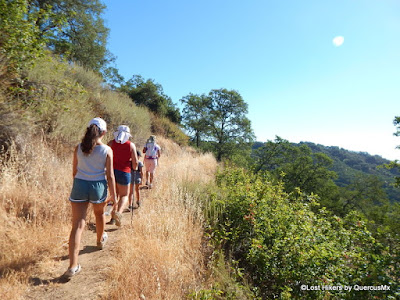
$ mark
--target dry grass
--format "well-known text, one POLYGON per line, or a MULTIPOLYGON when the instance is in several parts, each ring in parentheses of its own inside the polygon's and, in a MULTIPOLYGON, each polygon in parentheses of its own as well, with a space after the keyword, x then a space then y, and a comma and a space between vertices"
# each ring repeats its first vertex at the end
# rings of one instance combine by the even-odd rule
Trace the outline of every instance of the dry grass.
POLYGON ((0 180, 0 276, 1 280, 0 289, 0 295, 4 293, 15 295, 20 294, 20 284, 26 284, 33 267, 39 263, 45 263, 64 253, 66 249, 70 219, 67 198, 72 180, 71 175, 71 163, 52 154, 48 146, 43 140, 35 140, 28 147, 17 152, 11 151, 9 159, 1 165, 0 180))
POLYGON ((132 138, 136 145, 142 147, 150 134, 151 134, 150 129, 151 128, 149 111, 145 108, 136 106, 129 97, 125 94, 109 91, 104 91, 100 96, 97 102, 96 110, 101 112, 104 111, 102 115, 107 122, 109 132, 106 141, 113 139, 112 133, 116 130, 118 126, 124 124, 130 127, 132 138))
MULTIPOLYGON (((132 226, 128 225, 119 232, 121 237, 111 256, 116 259, 107 284, 107 293, 103 299, 136 299, 143 294, 147 299, 182 299, 190 292, 201 286, 204 275, 203 238, 203 216, 199 189, 212 182, 216 166, 216 162, 212 155, 200 155, 189 148, 185 149, 163 138, 159 138, 163 153, 157 175, 155 188, 150 191, 145 199, 142 207, 134 217, 132 226)), ((58 147, 48 144, 42 139, 36 139, 30 146, 18 152, 12 152, 9 161, 3 164, 0 174, 0 293, 8 298, 18 299, 22 297, 31 277, 41 268, 45 269, 67 253, 68 234, 70 229, 70 210, 68 198, 72 181, 71 174, 71 151, 59 157, 51 150, 58 147)))
POLYGON ((193 152, 183 150, 171 142, 160 138, 160 145, 164 149, 156 179, 155 187, 148 193, 143 206, 133 219, 132 225, 124 229, 124 235, 118 245, 117 252, 114 257, 118 259, 110 273, 108 294, 103 299, 137 299, 142 295, 149 299, 183 299, 187 294, 201 284, 204 273, 202 245, 203 241, 202 213, 199 201, 195 195, 195 191, 189 191, 182 187, 189 183, 200 185, 212 183, 216 165, 215 159, 210 155, 199 155, 193 152))

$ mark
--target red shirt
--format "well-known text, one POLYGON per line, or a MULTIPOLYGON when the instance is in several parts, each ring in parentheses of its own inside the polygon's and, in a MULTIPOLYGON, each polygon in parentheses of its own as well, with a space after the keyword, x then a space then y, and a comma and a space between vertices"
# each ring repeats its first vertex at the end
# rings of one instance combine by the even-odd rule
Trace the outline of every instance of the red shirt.
POLYGON ((131 142, 129 140, 123 144, 118 143, 113 140, 111 147, 113 151, 113 168, 120 171, 128 173, 132 172, 131 171, 131 149, 130 144, 131 142))

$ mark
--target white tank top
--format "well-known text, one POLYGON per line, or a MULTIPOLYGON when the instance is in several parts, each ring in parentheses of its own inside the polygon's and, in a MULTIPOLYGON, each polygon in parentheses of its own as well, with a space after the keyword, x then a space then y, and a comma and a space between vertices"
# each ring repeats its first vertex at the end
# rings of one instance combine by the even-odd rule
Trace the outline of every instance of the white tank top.
POLYGON ((103 144, 101 145, 96 145, 93 150, 88 156, 84 154, 81 149, 81 144, 78 145, 77 156, 78 163, 77 166, 77 173, 75 176, 75 178, 81 179, 89 181, 96 181, 105 180, 106 178, 105 170, 107 153, 110 148, 109 146, 103 144))

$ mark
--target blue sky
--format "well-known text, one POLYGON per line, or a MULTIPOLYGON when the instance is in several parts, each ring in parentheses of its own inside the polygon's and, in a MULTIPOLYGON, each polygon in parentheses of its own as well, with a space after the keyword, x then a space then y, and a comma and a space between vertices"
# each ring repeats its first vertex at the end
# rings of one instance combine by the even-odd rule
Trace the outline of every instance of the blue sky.
POLYGON ((177 104, 181 98, 191 93, 198 94, 207 93, 213 89, 226 88, 238 91, 249 106, 249 117, 258 141, 273 140, 277 135, 292 142, 306 141, 379 155, 389 159, 400 159, 400 151, 394 148, 400 144, 400 139, 393 136, 395 128, 392 122, 395 116, 400 114, 399 100, 400 96, 400 1, 394 0, 301 0, 228 0, 203 0, 199 1, 181 0, 110 0, 104 2, 107 7, 104 18, 110 30, 108 48, 117 57, 116 66, 127 81, 137 73, 162 85, 166 94, 177 104), (341 35, 345 40, 340 46, 334 45, 332 39, 341 35))

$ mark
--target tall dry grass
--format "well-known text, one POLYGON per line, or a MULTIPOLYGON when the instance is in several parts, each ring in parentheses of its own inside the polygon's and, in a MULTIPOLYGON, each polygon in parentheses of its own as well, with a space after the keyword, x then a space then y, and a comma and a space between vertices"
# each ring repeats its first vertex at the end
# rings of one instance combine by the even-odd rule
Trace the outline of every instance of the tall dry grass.
POLYGON ((71 159, 57 157, 46 142, 42 139, 37 138, 24 148, 17 151, 12 146, 7 161, 2 161, 0 173, 0 296, 4 295, 6 299, 17 298, 24 291, 34 268, 55 263, 54 258, 66 253, 68 233, 70 229, 70 213, 69 204, 66 200, 69 192, 72 180, 71 171, 71 159))
POLYGON ((151 125, 150 115, 146 108, 137 107, 127 95, 106 89, 102 87, 102 78, 93 72, 86 70, 80 66, 61 63, 48 55, 36 61, 35 67, 29 70, 25 90, 20 99, 26 109, 32 112, 36 119, 32 124, 41 129, 52 138, 61 139, 71 145, 77 143, 82 136, 89 120, 98 116, 104 118, 109 126, 109 134, 107 138, 112 139, 112 133, 118 125, 125 124, 130 126, 135 141, 144 141, 150 133, 151 125))
POLYGON ((123 124, 129 126, 132 134, 132 139, 139 147, 143 147, 144 143, 151 133, 150 129, 151 125, 150 112, 145 108, 136 106, 129 97, 128 95, 106 90, 101 93, 96 106, 97 109, 107 122, 108 126, 109 134, 107 135, 105 140, 109 140, 113 139, 112 132, 117 130, 118 126, 123 124))
MULTIPOLYGON (((183 149, 168 140, 159 138, 163 153, 157 173, 155 188, 148 192, 142 206, 129 225, 119 231, 120 239, 112 255, 115 259, 109 278, 106 299, 138 299, 142 294, 148 299, 181 299, 201 285, 204 273, 203 238, 203 218, 202 207, 204 200, 202 191, 213 182, 216 162, 212 155, 200 155, 189 148, 183 149)), ((11 152, 7 161, 2 163, 0 173, 0 295, 8 299, 18 299, 23 296, 33 274, 57 264, 57 260, 66 255, 70 222, 70 209, 68 199, 72 182, 71 169, 72 147, 58 154, 53 150, 63 147, 48 143, 45 139, 35 138, 26 148, 11 152)))
POLYGON ((117 246, 116 252, 113 256, 115 260, 108 278, 108 292, 102 299, 184 299, 188 293, 201 285, 205 269, 203 251, 203 231, 202 194, 197 190, 212 184, 217 163, 211 154, 200 155, 188 149, 182 149, 174 143, 161 138, 159 142, 163 150, 156 176, 155 187, 146 193, 142 206, 133 217, 132 224, 122 229, 122 237, 117 246))

